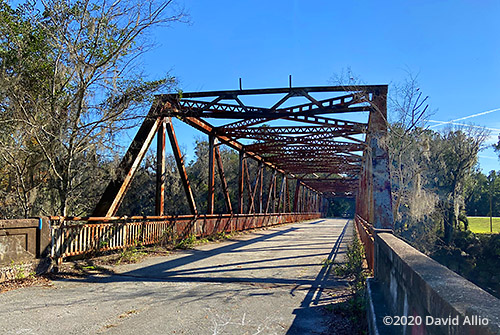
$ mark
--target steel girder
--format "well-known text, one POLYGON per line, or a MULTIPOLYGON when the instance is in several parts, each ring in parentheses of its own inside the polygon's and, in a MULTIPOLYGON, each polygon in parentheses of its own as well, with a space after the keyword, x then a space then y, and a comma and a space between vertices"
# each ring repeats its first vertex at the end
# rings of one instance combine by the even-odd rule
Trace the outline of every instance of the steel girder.
MULTIPOLYGON (((370 183, 367 176, 367 152, 378 146, 372 142, 380 138, 380 134, 386 131, 386 85, 359 85, 346 87, 341 86, 301 87, 166 94, 157 96, 153 105, 117 172, 117 179, 111 182, 94 213, 109 216, 114 215, 137 167, 151 141, 152 135, 160 129, 163 135, 158 145, 164 155, 164 139, 168 134, 175 154, 180 153, 170 119, 174 117, 208 135, 210 139, 208 214, 213 211, 215 161, 222 180, 227 210, 232 210, 218 147, 222 143, 240 152, 239 209, 242 213, 245 184, 249 198, 249 211, 258 209, 263 212, 262 186, 263 166, 274 170, 266 206, 266 212, 271 208, 287 208, 286 201, 290 202, 288 180, 297 179, 293 208, 304 210, 318 210, 323 202, 318 197, 353 196, 361 184, 363 188, 370 183), (262 96, 281 95, 274 104, 267 106, 252 106, 241 102, 243 96, 262 96), (369 123, 355 122, 341 119, 342 113, 369 112, 369 123), (247 157, 259 161, 259 171, 257 177, 250 177, 246 161, 247 157), (278 186, 276 172, 283 175, 280 194, 276 195, 278 186), (293 97, 301 97, 306 103, 290 104, 293 97), (332 97, 319 99, 313 96, 326 93, 332 97), (207 119, 217 119, 217 126, 209 123, 207 119), (249 178, 256 178, 253 186, 249 178), (336 113, 336 118, 327 117, 336 113)), ((181 156, 175 155, 192 213, 198 213, 181 156)), ((158 201, 163 202, 162 189, 159 185, 157 195, 158 201)), ((161 202, 157 207, 157 213, 163 213, 161 202)), ((158 171, 162 171, 162 164, 158 163, 158 171)), ((163 178, 157 178, 158 183, 164 183, 163 178)), ((365 192, 361 195, 365 197, 371 192, 365 192)), ((381 158, 384 154, 376 153, 381 158)))

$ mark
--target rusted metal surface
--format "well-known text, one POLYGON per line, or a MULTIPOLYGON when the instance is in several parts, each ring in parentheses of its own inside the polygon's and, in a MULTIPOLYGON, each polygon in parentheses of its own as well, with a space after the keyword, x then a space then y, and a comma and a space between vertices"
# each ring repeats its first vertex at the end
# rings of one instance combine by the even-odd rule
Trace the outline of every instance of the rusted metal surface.
POLYGON ((263 213, 263 192, 264 174, 264 170, 262 162, 259 162, 258 168, 259 170, 259 174, 260 178, 259 183, 259 207, 258 211, 259 213, 263 213))
MULTIPOLYGON (((301 95, 305 93, 344 92, 356 91, 359 92, 371 92, 379 88, 387 88, 387 85, 357 85, 353 86, 323 86, 301 87, 270 88, 264 89, 255 89, 235 90, 219 91, 197 92, 182 92, 183 97, 188 98, 220 97, 224 99, 230 99, 235 96, 253 95, 272 94, 287 94, 287 99, 294 96, 301 95)), ((167 97, 170 95, 161 95, 161 97, 167 97)))
MULTIPOLYGON (((298 174, 344 174, 350 176, 358 176, 361 169, 362 153, 367 145, 355 136, 366 134, 368 127, 366 123, 357 122, 325 117, 324 114, 370 111, 371 107, 369 103, 376 89, 386 86, 375 85, 373 86, 337 87, 314 87, 229 91, 183 93, 181 97, 175 94, 163 95, 158 97, 164 105, 162 112, 167 116, 174 116, 207 134, 215 134, 219 141, 276 170, 289 178, 293 178, 298 174), (239 97, 247 95, 264 95, 279 93, 286 94, 269 107, 246 106, 239 97), (312 96, 316 92, 347 92, 344 94, 325 99, 317 99, 312 96), (225 119, 236 121, 215 127, 205 120, 210 118, 225 119), (298 126, 290 126, 262 124, 280 119, 298 123, 298 126), (302 97, 310 102, 290 106, 285 106, 293 97, 302 97), (250 140, 255 142, 243 144, 240 140, 250 140)), ((336 193, 331 191, 326 196, 352 195, 352 190, 340 191, 336 193)), ((240 191, 245 187, 244 166, 240 170, 240 191)), ((253 191, 246 191, 251 208, 253 191)), ((309 189, 319 194, 324 193, 307 184, 309 189)), ((281 191, 273 189, 273 193, 281 191)), ((311 205, 303 205, 304 209, 311 205)), ((332 183, 330 190, 334 188, 332 183)))
POLYGON ((271 202, 274 202, 274 197, 275 191, 274 193, 275 188, 276 174, 277 172, 278 171, 274 170, 270 181, 268 190, 267 195, 268 193, 268 198, 266 204, 265 212, 266 214, 269 213, 271 202))
MULTIPOLYGON (((271 214, 277 212, 328 212, 328 199, 339 197, 356 197, 357 227, 368 250, 373 250, 365 228, 373 223, 375 229, 392 228, 393 224, 388 157, 385 138, 387 134, 387 85, 362 85, 358 86, 293 87, 268 89, 200 92, 158 95, 155 103, 119 169, 129 174, 111 184, 95 214, 110 217, 114 214, 135 171, 133 167, 141 158, 141 153, 147 146, 150 135, 155 133, 155 125, 163 118, 167 118, 166 129, 170 140, 192 213, 197 214, 196 206, 171 122, 172 116, 209 136, 208 215, 214 212, 215 180, 215 162, 217 162, 227 211, 233 213, 219 149, 219 145, 225 145, 239 152, 240 158, 238 181, 238 213, 264 213, 271 214), (256 106, 243 103, 247 96, 267 96, 278 95, 266 106, 256 106), (365 123, 342 119, 343 113, 354 113, 369 112, 368 121, 365 123), (248 159, 258 161, 258 172, 251 171, 248 159), (269 168, 272 174, 268 185, 264 185, 264 176, 269 168), (287 182, 296 180, 295 192, 290 192, 287 182), (217 119, 217 126, 210 124, 210 119, 217 119), (294 104, 296 97, 303 101, 294 104), (282 181, 278 182, 277 173, 282 181)), ((160 163, 158 173, 161 174, 160 163)))
POLYGON ((247 160, 243 160, 244 168, 244 175, 245 183, 247 187, 248 200, 247 209, 247 214, 251 213, 254 206, 254 192, 252 192, 252 187, 250 179, 250 173, 247 160))
POLYGON ((176 162, 181 179, 186 195, 191 214, 197 214, 197 210, 195 201, 194 196, 192 192, 185 167, 182 155, 180 150, 172 123, 171 118, 166 118, 166 128, 170 142, 172 146, 172 149, 176 162))
POLYGON ((207 210, 207 214, 213 214, 214 210, 214 203, 215 181, 215 162, 214 158, 215 154, 215 138, 212 134, 209 137, 209 153, 208 151, 209 159, 208 165, 209 170, 208 175, 208 189, 207 210))
POLYGON ((51 253, 52 259, 61 260, 66 257, 85 254, 91 252, 98 252, 121 249, 138 245, 148 245, 182 239, 190 236, 205 237, 224 232, 228 233, 238 231, 319 218, 321 213, 291 213, 277 214, 254 214, 232 215, 228 214, 216 215, 199 215, 138 217, 124 218, 120 217, 108 218, 68 218, 51 217, 51 225, 53 240, 51 253))
POLYGON ((166 158, 165 148, 166 130, 166 126, 165 121, 163 118, 160 122, 160 124, 157 135, 157 156, 156 179, 156 192, 155 211, 155 215, 162 216, 164 215, 165 189, 166 158))
POLYGON ((251 196, 251 204, 249 208, 249 213, 255 213, 255 201, 257 198, 257 191, 259 184, 260 179, 261 181, 261 175, 263 171, 261 168, 258 168, 257 173, 254 184, 253 189, 251 196))
POLYGON ((357 233, 360 239, 364 246, 367 264, 369 269, 373 271, 374 267, 374 245, 373 226, 370 224, 360 216, 356 214, 355 219, 355 225, 357 233))
POLYGON ((373 224, 376 229, 393 229, 393 220, 390 171, 389 168, 389 160, 386 141, 387 133, 387 90, 380 88, 374 96, 374 108, 372 113, 370 113, 369 126, 369 143, 371 151, 372 185, 371 189, 373 201, 373 224))
POLYGON ((298 208, 299 194, 301 184, 299 178, 298 180, 297 178, 296 183, 294 198, 293 211, 296 212, 298 208))
POLYGON ((155 116, 158 107, 156 103, 151 109, 136 135, 124 157, 116 170, 116 177, 108 185, 93 213, 92 216, 114 216, 118 209, 142 160, 143 159, 160 124, 160 119, 155 116))
POLYGON ((224 198, 226 206, 226 209, 228 213, 233 213, 232 205, 231 203, 228 185, 225 176, 223 164, 222 159, 219 148, 217 145, 214 150, 215 152, 215 157, 217 162, 219 174, 221 180, 223 191, 224 198))
POLYGON ((245 158, 245 153, 244 151, 240 151, 239 156, 239 162, 238 183, 238 211, 239 215, 244 213, 243 202, 244 196, 245 174, 245 166, 244 162, 245 158))

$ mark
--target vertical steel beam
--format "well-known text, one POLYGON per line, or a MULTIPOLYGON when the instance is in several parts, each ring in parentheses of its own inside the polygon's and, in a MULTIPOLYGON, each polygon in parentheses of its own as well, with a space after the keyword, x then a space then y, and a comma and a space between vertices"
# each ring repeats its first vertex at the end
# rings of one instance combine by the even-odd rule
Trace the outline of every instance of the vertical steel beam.
POLYGON ((324 213, 325 201, 324 197, 321 195, 320 194, 319 201, 319 207, 318 212, 320 212, 322 217, 325 217, 324 213))
POLYGON ((156 173, 156 192, 155 211, 155 215, 160 216, 164 216, 165 187, 166 160, 165 144, 166 134, 166 127, 165 120, 162 118, 157 134, 157 150, 156 173))
MULTIPOLYGON (((366 171, 367 175, 366 180, 366 197, 367 201, 365 206, 366 206, 367 219, 369 223, 374 223, 374 217, 375 213, 374 208, 373 183, 373 155, 372 148, 370 147, 367 155, 366 166, 366 171)), ((371 143, 371 138, 370 141, 371 143)))
POLYGON ((126 193, 130 186, 131 182, 157 131, 160 123, 160 119, 154 115, 157 105, 155 102, 148 115, 142 124, 128 149, 117 169, 115 178, 109 183, 91 216, 100 217, 109 217, 115 215, 126 193))
POLYGON ((301 213, 302 212, 306 212, 306 195, 307 189, 304 187, 300 188, 302 189, 300 200, 301 213))
POLYGON ((299 211, 301 214, 304 210, 304 187, 302 187, 300 188, 299 199, 299 211))
POLYGON ((232 206, 230 198, 229 190, 227 182, 224 171, 222 159, 219 148, 218 146, 215 146, 215 157, 217 162, 219 174, 222 184, 223 192, 225 201, 226 209, 229 213, 233 214, 232 206))
POLYGON ((166 120, 166 128, 178 169, 184 189, 186 194, 187 200, 190 210, 193 215, 197 215, 196 203, 190 185, 180 149, 177 140, 173 126, 172 121, 169 116, 166 120))
POLYGON ((239 164, 238 185, 238 212, 240 214, 244 214, 243 205, 244 181, 245 168, 244 163, 245 157, 245 153, 244 151, 240 151, 239 156, 239 164))
POLYGON ((296 181, 296 185, 294 197, 293 210, 293 212, 298 212, 299 208, 298 207, 299 203, 300 189, 300 181, 298 178, 296 181))
POLYGON ((262 161, 259 161, 260 180, 259 189, 259 213, 263 213, 263 191, 264 173, 264 167, 262 161))
POLYGON ((303 204, 304 202, 303 211, 305 212, 309 212, 309 199, 308 194, 309 190, 306 188, 304 188, 304 195, 303 200, 304 198, 303 204))
POLYGON ((247 160, 245 160, 244 162, 245 174, 244 172, 245 177, 245 181, 247 186, 248 200, 248 204, 247 206, 249 215, 254 209, 254 193, 252 192, 252 188, 250 178, 250 170, 248 166, 247 160))
POLYGON ((314 195, 312 191, 310 189, 308 192, 308 200, 309 198, 308 205, 308 212, 313 212, 314 195))
POLYGON ((215 162, 214 158, 215 144, 215 135, 209 135, 209 162, 208 181, 208 185, 207 214, 214 214, 214 204, 215 170, 215 162))
POLYGON ((286 175, 284 175, 282 181, 278 198, 278 206, 277 211, 280 212, 280 213, 286 211, 284 210, 285 204, 284 198, 285 196, 285 189, 286 175))
POLYGON ((285 212, 287 212, 287 213, 291 211, 290 204, 290 191, 288 183, 288 177, 285 177, 285 212))
POLYGON ((387 130, 388 126, 387 117, 387 87, 380 88, 374 93, 373 102, 373 107, 370 113, 369 120, 368 133, 370 141, 369 143, 371 151, 371 172, 373 207, 372 212, 373 220, 372 222, 375 228, 389 229, 393 229, 394 225, 392 206, 391 185, 389 163, 389 158, 387 150, 387 130))
POLYGON ((273 197, 272 208, 272 212, 270 213, 276 213, 276 192, 277 192, 276 188, 278 187, 277 183, 277 179, 275 174, 274 176, 273 183, 273 197))
POLYGON ((368 214, 367 209, 366 211, 366 206, 368 202, 367 193, 366 186, 367 188, 367 165, 366 163, 368 154, 368 150, 364 150, 363 156, 362 167, 360 175, 358 191, 356 197, 356 215, 361 216, 364 220, 369 221, 368 214))
POLYGON ((309 190, 306 188, 304 188, 304 212, 309 212, 309 200, 310 202, 309 194, 309 190))

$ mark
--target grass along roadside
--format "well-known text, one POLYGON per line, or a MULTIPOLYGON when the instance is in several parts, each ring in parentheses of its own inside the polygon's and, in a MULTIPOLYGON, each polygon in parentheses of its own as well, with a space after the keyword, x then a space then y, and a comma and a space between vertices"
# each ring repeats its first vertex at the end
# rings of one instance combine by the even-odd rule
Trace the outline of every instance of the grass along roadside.
MULTIPOLYGON (((369 272, 364 266, 365 255, 363 246, 355 232, 351 242, 347 248, 345 262, 341 264, 334 266, 332 270, 336 277, 342 278, 347 281, 349 286, 346 299, 328 305, 326 309, 330 312, 341 318, 335 320, 339 321, 331 325, 331 332, 337 334, 367 334, 368 328, 366 317, 366 279, 369 272), (342 319, 348 320, 348 324, 343 324, 342 319)), ((325 261, 322 264, 327 265, 325 261)))
POLYGON ((224 232, 217 233, 203 238, 198 238, 194 235, 190 235, 183 239, 177 239, 168 232, 165 232, 165 237, 159 244, 145 246, 139 245, 119 250, 108 251, 101 253, 89 253, 86 257, 78 256, 65 262, 57 267, 57 271, 41 275, 36 275, 26 272, 22 273, 12 280, 0 282, 0 293, 21 288, 33 286, 52 286, 52 280, 56 280, 74 278, 84 278, 90 276, 108 276, 114 274, 113 266, 123 264, 141 262, 145 257, 156 256, 166 256, 176 250, 182 250, 191 249, 200 244, 221 242, 236 236, 250 234, 258 230, 265 230, 282 225, 275 225, 271 227, 265 227, 240 231, 236 231, 228 233, 224 232))
MULTIPOLYGON (((489 234, 490 232, 490 218, 488 217, 470 217, 469 215, 468 219, 469 225, 469 230, 473 232, 473 233, 484 234, 489 234)), ((500 217, 493 217, 493 233, 500 233, 500 217)))
MULTIPOLYGON (((166 239, 166 242, 148 246, 139 245, 119 250, 97 254, 89 254, 89 257, 82 258, 78 257, 65 262, 57 267, 56 271, 51 273, 40 275, 22 270, 17 272, 15 277, 11 280, 0 282, 0 293, 21 288, 33 286, 52 286, 51 281, 55 280, 73 278, 83 278, 89 276, 111 275, 115 272, 111 269, 114 265, 137 263, 150 256, 166 256, 173 251, 191 249, 198 245, 213 242, 219 242, 237 235, 244 234, 252 231, 227 233, 223 232, 202 238, 191 235, 183 239, 177 240, 170 240, 166 239)), ((22 265, 14 264, 10 265, 17 268, 22 265)))

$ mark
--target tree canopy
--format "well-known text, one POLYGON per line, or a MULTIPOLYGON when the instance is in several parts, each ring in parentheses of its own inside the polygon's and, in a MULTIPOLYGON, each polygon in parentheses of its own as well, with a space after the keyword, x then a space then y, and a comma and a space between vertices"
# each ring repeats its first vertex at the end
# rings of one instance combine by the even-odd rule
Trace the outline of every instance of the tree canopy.
POLYGON ((134 126, 152 100, 153 92, 168 91, 175 87, 176 79, 168 74, 153 80, 147 80, 137 63, 141 55, 154 45, 146 37, 151 28, 185 20, 186 14, 171 1, 158 1, 152 0, 140 2, 121 0, 109 2, 105 0, 45 0, 40 3, 29 1, 13 9, 5 0, 0 0, 0 123, 0 158, 3 162, 2 173, 3 201, 8 205, 4 217, 19 216, 18 208, 22 208, 22 215, 46 214, 75 215, 85 213, 94 202, 100 187, 92 187, 90 182, 93 178, 108 174, 105 168, 114 149, 119 144, 117 140, 124 130, 134 126))

